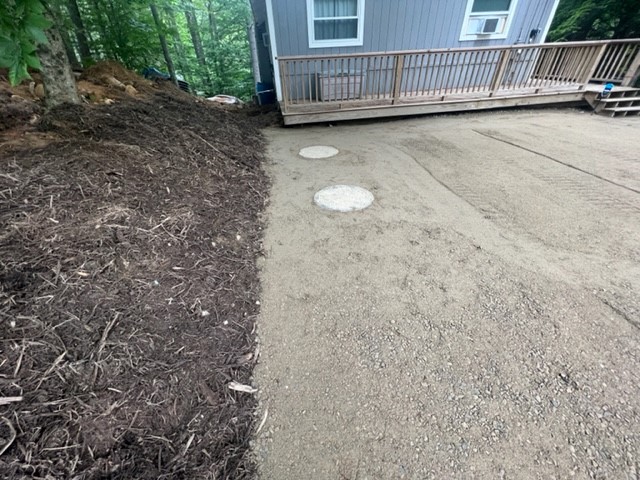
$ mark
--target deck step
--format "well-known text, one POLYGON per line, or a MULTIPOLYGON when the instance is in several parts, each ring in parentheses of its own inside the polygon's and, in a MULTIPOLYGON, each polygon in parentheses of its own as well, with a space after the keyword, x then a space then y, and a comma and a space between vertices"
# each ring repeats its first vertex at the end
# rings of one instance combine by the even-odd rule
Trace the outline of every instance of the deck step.
POLYGON ((609 112, 640 112, 640 104, 639 106, 621 107, 609 108, 605 108, 604 111, 609 112))
POLYGON ((599 100, 600 102, 605 103, 627 102, 633 102, 640 101, 640 96, 635 96, 631 97, 623 97, 607 98, 599 100))
POLYGON ((640 115, 640 89, 633 88, 629 88, 624 90, 612 91, 610 95, 605 98, 591 97, 587 97, 587 99, 594 109, 596 113, 612 117, 618 117, 635 116, 640 115))

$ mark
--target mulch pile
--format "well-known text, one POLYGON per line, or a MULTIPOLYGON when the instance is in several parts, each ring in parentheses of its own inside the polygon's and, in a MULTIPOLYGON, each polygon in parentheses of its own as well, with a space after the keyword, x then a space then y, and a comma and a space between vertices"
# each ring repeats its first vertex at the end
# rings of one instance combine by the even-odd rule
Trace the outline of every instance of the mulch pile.
POLYGON ((259 310, 259 287, 256 260, 261 251, 261 214, 266 202, 268 181, 262 169, 264 142, 253 116, 229 111, 162 90, 137 99, 123 99, 111 105, 64 106, 43 115, 38 127, 51 141, 43 147, 24 147, 0 150, 0 478, 67 479, 140 479, 253 478, 255 471, 248 452, 254 421, 254 395, 229 388, 232 382, 249 386, 257 354, 253 325, 259 310))
POLYGON ((7 88, 0 87, 0 132, 18 126, 24 125, 30 122, 34 122, 42 111, 42 107, 36 102, 26 100, 23 98, 15 95, 7 88))

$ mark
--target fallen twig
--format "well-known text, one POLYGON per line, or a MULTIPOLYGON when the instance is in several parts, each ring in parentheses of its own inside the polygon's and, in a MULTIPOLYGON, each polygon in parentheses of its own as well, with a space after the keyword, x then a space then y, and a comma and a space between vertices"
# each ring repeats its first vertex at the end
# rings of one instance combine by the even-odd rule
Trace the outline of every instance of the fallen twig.
POLYGON ((66 350, 56 358, 53 363, 47 370, 40 380, 38 384, 34 390, 38 390, 44 381, 48 376, 64 358, 66 356, 67 352, 66 350))
POLYGON ((262 419, 261 422, 256 431, 256 435, 258 435, 264 426, 267 420, 268 414, 268 408, 265 408, 265 411, 262 419))
POLYGON ((234 381, 228 384, 228 388, 235 391, 252 394, 257 392, 258 390, 248 385, 241 384, 237 382, 234 381))
POLYGON ((95 364, 92 379, 92 384, 94 384, 97 378, 98 372, 98 365, 100 361, 102 353, 105 347, 106 343, 108 337, 110 332, 120 316, 120 312, 116 312, 113 318, 106 326, 104 330, 97 349, 96 356, 95 364))

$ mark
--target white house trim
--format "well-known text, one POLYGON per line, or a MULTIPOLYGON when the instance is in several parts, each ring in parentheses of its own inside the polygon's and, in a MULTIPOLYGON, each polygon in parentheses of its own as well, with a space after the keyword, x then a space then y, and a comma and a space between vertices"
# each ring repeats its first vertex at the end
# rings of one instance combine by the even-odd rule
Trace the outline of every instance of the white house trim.
POLYGON ((544 43, 549 32, 555 16, 560 0, 555 0, 550 15, 548 19, 547 24, 543 32, 542 38, 540 43, 544 43))
POLYGON ((272 58, 272 63, 274 71, 274 80, 277 99, 279 102, 283 100, 281 84, 281 78, 278 60, 276 32, 274 22, 274 18, 272 0, 266 0, 267 18, 270 42, 270 50, 272 58))
MULTIPOLYGON (((308 35, 308 40, 309 48, 331 48, 338 47, 359 46, 363 45, 364 18, 365 12, 365 0, 357 0, 357 17, 337 17, 334 19, 344 19, 346 18, 357 19, 358 23, 357 29, 358 35, 356 39, 315 40, 314 7, 314 0, 307 0, 307 13, 308 35)), ((333 18, 325 18, 328 20, 333 18)))
POLYGON ((506 12, 484 12, 481 14, 473 14, 472 11, 474 0, 467 0, 467 5, 466 9, 460 37, 460 41, 468 41, 487 40, 504 39, 508 38, 511 25, 514 19, 518 0, 511 0, 508 13, 506 13, 506 19, 502 28, 502 32, 493 34, 469 34, 468 31, 470 19, 475 16, 482 17, 504 17, 506 12))

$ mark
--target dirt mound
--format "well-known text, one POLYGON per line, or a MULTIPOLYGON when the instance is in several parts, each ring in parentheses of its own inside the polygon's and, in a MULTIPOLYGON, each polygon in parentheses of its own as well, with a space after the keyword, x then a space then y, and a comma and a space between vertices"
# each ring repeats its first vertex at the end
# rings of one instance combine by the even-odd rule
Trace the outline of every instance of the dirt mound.
POLYGON ((37 120, 37 115, 40 114, 42 109, 40 105, 26 98, 15 94, 7 88, 0 85, 0 131, 8 130, 15 127, 24 125, 37 120))
POLYGON ((60 140, 40 149, 22 148, 1 156, 0 190, 7 193, 0 197, 0 334, 4 362, 0 362, 0 397, 17 397, 0 409, 1 478, 157 479, 250 478, 255 472, 247 454, 253 423, 254 397, 228 388, 231 382, 249 384, 257 354, 254 333, 259 287, 255 260, 261 249, 260 214, 264 206, 268 183, 262 168, 264 142, 252 119, 161 92, 138 100, 126 99, 111 105, 63 106, 44 115, 40 129, 60 140))
POLYGON ((134 72, 127 69, 119 63, 114 61, 102 61, 86 69, 81 76, 78 83, 79 88, 86 91, 91 98, 92 94, 97 100, 92 103, 98 103, 107 98, 117 99, 138 94, 153 94, 159 91, 163 91, 185 100, 195 98, 189 94, 181 90, 172 82, 164 80, 148 80, 134 72), (97 91, 96 86, 102 87, 101 91, 97 91), (135 91, 130 91, 130 87, 134 87, 135 91))
POLYGON ((79 79, 84 80, 94 83, 109 86, 109 84, 105 79, 109 77, 115 78, 124 84, 130 84, 137 88, 146 86, 150 86, 154 83, 127 69, 120 63, 113 61, 101 61, 85 69, 79 79))

